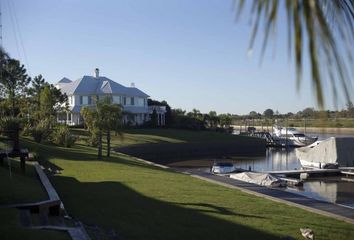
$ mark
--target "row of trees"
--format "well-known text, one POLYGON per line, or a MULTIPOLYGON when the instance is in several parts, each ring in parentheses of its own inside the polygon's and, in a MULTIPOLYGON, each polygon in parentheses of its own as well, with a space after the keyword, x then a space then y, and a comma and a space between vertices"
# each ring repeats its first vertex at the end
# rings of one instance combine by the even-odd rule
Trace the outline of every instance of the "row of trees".
MULTIPOLYGON (((188 129, 199 130, 207 130, 205 129, 214 130, 229 130, 232 123, 232 114, 218 114, 214 111, 210 111, 209 113, 201 113, 201 110, 194 109, 190 112, 188 112, 179 108, 173 110, 166 101, 162 101, 152 100, 149 99, 148 104, 149 106, 153 105, 158 106, 166 106, 166 115, 165 113, 166 125, 167 127, 188 129)), ((154 118, 154 114, 152 114, 151 121, 152 122, 147 125, 155 127, 157 126, 156 119, 154 118)))
POLYGON ((30 135, 38 142, 49 139, 58 144, 66 146, 71 146, 75 140, 70 134, 69 129, 65 126, 56 129, 56 115, 58 111, 64 111, 66 107, 67 97, 52 85, 47 82, 41 74, 33 78, 29 77, 25 68, 18 60, 12 58, 2 49, 0 49, 0 65, 1 69, 0 74, 0 123, 1 131, 11 136, 17 135, 22 128, 24 135, 30 135))
MULTIPOLYGON (((18 132, 22 129, 24 135, 31 135, 36 142, 40 142, 49 140, 59 145, 69 147, 75 142, 76 137, 72 135, 68 126, 58 124, 56 118, 58 113, 68 111, 67 96, 44 79, 42 75, 31 78, 28 76, 25 68, 18 60, 10 58, 8 54, 2 49, 0 49, 0 62, 1 66, 0 79, 0 130, 3 132, 18 132)), ((92 145, 98 146, 98 159, 102 158, 102 136, 105 132, 107 141, 107 156, 110 156, 111 146, 110 148, 111 130, 121 134, 122 120, 123 115, 121 106, 117 104, 112 104, 110 99, 108 98, 101 101, 96 100, 96 107, 92 108, 83 108, 81 112, 90 135, 88 142, 92 145)), ((13 134, 8 135, 13 137, 13 134)))
POLYGON ((341 110, 334 111, 326 110, 318 110, 309 107, 295 113, 290 112, 283 114, 278 112, 271 109, 266 109, 263 113, 259 113, 255 111, 251 111, 249 114, 241 115, 233 115, 233 119, 237 120, 250 119, 260 119, 264 118, 269 119, 289 118, 298 119, 308 118, 312 119, 333 118, 331 119, 340 118, 354 118, 354 107, 352 102, 349 102, 346 106, 346 108, 341 110))

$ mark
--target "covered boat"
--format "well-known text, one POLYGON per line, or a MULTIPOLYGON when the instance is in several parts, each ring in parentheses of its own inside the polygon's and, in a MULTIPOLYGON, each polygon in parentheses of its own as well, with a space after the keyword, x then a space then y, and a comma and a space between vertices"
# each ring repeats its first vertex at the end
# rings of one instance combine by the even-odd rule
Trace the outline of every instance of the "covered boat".
POLYGON ((314 168, 324 168, 347 167, 354 167, 354 138, 346 138, 332 137, 327 139, 313 144, 306 147, 296 149, 296 155, 300 161, 303 167, 314 168))
POLYGON ((272 175, 267 173, 247 172, 241 172, 243 173, 231 174, 230 173, 230 178, 259 185, 263 186, 272 187, 278 187, 283 185, 284 183, 282 180, 272 175))

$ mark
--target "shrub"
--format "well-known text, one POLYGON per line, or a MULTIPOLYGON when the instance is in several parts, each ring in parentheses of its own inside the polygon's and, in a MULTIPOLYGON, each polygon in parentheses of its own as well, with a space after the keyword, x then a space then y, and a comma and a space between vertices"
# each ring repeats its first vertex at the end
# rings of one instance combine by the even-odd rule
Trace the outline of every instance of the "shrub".
POLYGON ((89 136, 86 140, 86 141, 89 146, 96 147, 98 146, 98 130, 93 130, 95 131, 91 131, 89 136))
POLYGON ((40 121, 36 126, 31 128, 30 130, 30 134, 37 143, 39 143, 43 141, 43 140, 47 140, 50 134, 50 121, 47 119, 43 119, 45 120, 40 120, 40 121))
POLYGON ((12 137, 14 133, 16 133, 20 130, 20 126, 21 122, 20 119, 19 119, 15 117, 5 117, 0 120, 0 131, 4 133, 4 135, 9 136, 7 137, 12 137))
POLYGON ((75 136, 71 134, 69 127, 66 125, 59 125, 54 131, 52 135, 52 139, 55 144, 69 148, 69 147, 73 146, 76 140, 77 140, 75 136))

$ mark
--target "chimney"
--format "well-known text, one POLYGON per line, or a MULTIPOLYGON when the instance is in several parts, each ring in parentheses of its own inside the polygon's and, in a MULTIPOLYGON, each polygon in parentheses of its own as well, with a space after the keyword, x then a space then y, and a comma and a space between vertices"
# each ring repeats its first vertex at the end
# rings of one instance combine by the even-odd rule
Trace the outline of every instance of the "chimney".
POLYGON ((135 83, 133 81, 130 86, 133 88, 135 88, 135 83))
POLYGON ((99 68, 95 68, 95 76, 94 74, 95 78, 99 78, 99 68))

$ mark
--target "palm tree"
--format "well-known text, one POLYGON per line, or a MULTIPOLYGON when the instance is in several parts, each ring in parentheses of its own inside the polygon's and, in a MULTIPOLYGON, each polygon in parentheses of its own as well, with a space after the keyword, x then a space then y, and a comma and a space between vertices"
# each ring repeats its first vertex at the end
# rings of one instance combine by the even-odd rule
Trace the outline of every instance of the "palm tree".
POLYGON ((107 97, 108 98, 96 102, 96 108, 90 108, 86 107, 82 108, 80 112, 83 117, 88 130, 93 136, 97 136, 98 150, 98 159, 102 159, 102 139, 103 131, 107 132, 106 133, 107 147, 107 157, 111 156, 110 155, 111 147, 111 130, 113 130, 120 135, 122 135, 120 130, 122 125, 122 116, 123 118, 122 107, 118 104, 112 104, 111 98, 107 97))
POLYGON ((288 41, 289 54, 294 53, 298 90, 300 85, 304 57, 308 55, 311 68, 311 78, 315 91, 318 105, 323 108, 325 103, 324 94, 324 87, 329 80, 329 85, 333 90, 334 99, 336 103, 338 99, 338 87, 341 87, 340 91, 344 94, 347 101, 352 97, 353 93, 350 77, 353 73, 353 56, 353 51, 352 44, 354 41, 354 0, 286 0, 282 1, 276 0, 255 0, 247 5, 245 0, 239 0, 234 6, 238 17, 245 9, 249 8, 252 19, 254 16, 253 28, 250 41, 250 50, 252 50, 260 24, 264 24, 264 36, 262 50, 262 57, 266 48, 271 31, 275 34, 276 25, 279 20, 278 16, 280 9, 284 9, 287 17, 288 41))

